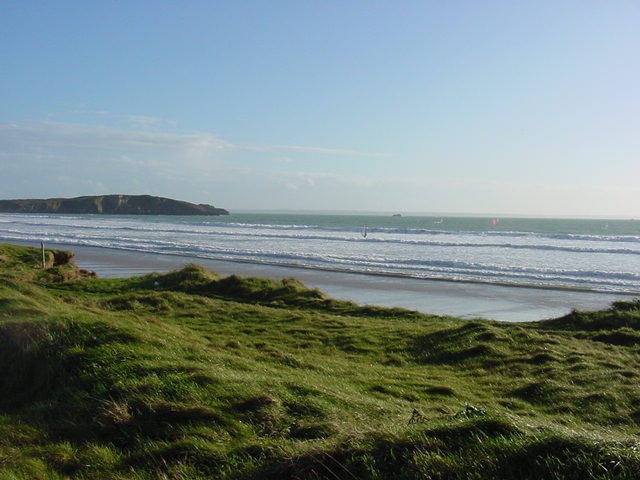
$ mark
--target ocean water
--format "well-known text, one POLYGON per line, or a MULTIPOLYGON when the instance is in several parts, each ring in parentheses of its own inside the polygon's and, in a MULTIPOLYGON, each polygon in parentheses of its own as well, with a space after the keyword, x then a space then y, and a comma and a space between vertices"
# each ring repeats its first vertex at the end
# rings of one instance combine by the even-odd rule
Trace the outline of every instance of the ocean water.
POLYGON ((102 247, 212 259, 408 277, 553 288, 570 288, 615 293, 640 294, 640 220, 550 219, 366 215, 251 214, 247 213, 219 217, 129 216, 14 214, 0 214, 0 240, 39 242, 102 247))

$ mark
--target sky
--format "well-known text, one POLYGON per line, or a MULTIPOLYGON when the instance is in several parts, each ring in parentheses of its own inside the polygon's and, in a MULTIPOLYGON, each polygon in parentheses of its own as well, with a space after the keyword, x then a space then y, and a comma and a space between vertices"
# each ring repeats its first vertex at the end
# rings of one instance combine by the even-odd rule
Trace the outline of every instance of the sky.
POLYGON ((115 193, 157 195, 238 210, 330 210, 614 217, 640 218, 640 0, 439 1, 423 0, 358 0, 111 1, 107 2, 3 0, 0 21, 0 198, 48 198, 115 193))

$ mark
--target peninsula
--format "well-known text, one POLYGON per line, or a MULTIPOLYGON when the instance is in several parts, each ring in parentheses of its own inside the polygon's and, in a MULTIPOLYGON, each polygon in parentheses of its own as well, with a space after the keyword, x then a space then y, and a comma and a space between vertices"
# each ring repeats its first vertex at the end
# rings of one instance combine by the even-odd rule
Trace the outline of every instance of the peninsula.
POLYGON ((166 198, 147 195, 119 195, 86 196, 71 198, 29 199, 0 200, 0 213, 44 213, 67 214, 101 214, 124 215, 228 215, 229 211, 206 204, 197 204, 166 198))

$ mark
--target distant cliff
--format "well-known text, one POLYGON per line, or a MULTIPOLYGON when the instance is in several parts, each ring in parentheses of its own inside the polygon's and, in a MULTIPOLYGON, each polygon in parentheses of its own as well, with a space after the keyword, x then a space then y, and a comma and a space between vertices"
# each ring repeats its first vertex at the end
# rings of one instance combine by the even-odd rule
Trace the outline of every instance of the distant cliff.
POLYGON ((86 196, 66 199, 64 198, 0 200, 0 212, 9 213, 47 213, 70 214, 106 214, 129 215, 229 215, 227 210, 204 204, 195 204, 183 201, 147 195, 105 195, 103 196, 86 196))

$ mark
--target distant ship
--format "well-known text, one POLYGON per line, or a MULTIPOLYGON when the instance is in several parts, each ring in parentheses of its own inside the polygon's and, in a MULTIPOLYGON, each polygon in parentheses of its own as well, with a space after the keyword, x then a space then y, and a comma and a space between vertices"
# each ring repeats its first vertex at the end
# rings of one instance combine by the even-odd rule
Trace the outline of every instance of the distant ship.
POLYGON ((394 214, 391 216, 395 217, 399 217, 403 216, 399 213, 395 213, 397 214, 394 214))

